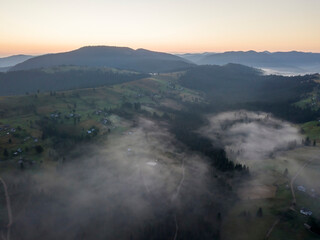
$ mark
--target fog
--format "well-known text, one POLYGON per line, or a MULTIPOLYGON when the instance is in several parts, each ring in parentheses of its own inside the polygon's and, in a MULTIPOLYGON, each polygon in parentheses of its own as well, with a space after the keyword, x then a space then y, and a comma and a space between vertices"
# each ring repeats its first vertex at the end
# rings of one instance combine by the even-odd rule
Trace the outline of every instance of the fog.
POLYGON ((223 211, 223 187, 211 177, 212 172, 204 159, 197 155, 187 152, 168 132, 165 127, 161 127, 148 120, 140 119, 137 125, 122 134, 111 134, 106 141, 89 145, 83 145, 68 154, 65 161, 42 170, 36 173, 24 172, 17 172, 15 176, 4 176, 11 185, 14 222, 11 229, 13 239, 162 239, 182 237, 186 234, 204 239, 206 234, 213 236, 219 227, 216 223, 217 212, 223 211))
POLYGON ((266 68, 261 68, 265 75, 273 75, 290 76, 297 76, 302 75, 319 73, 320 71, 320 70, 319 66, 313 66, 315 67, 305 68, 266 68))
POLYGON ((261 68, 263 71, 265 75, 274 75, 291 76, 295 76, 308 74, 312 74, 319 73, 320 71, 320 64, 316 63, 312 63, 314 64, 308 64, 304 66, 300 67, 292 67, 282 68, 284 67, 276 68, 261 68))
MULTIPOLYGON (((267 186, 273 182, 271 176, 257 174, 257 169, 250 169, 251 178, 240 182, 241 174, 230 179, 227 174, 217 171, 209 164, 207 159, 196 153, 191 152, 170 134, 165 123, 158 123, 142 118, 122 133, 111 133, 107 139, 88 144, 82 144, 67 154, 65 160, 61 159, 57 162, 47 162, 45 167, 39 171, 24 171, 18 170, 13 174, 3 176, 9 185, 14 222, 11 227, 12 239, 216 239, 220 236, 221 222, 227 221, 228 210, 238 198, 251 198, 272 196, 275 186, 267 186)), ((221 144, 225 147, 228 157, 236 162, 241 162, 251 167, 253 163, 270 160, 274 155, 296 147, 301 144, 302 137, 297 129, 289 123, 275 118, 268 114, 243 111, 235 111, 209 116, 209 124, 198 131, 211 138, 214 145, 221 144)), ((281 163, 286 163, 288 159, 281 159, 281 163)))
POLYGON ((283 150, 291 149, 301 144, 302 140, 302 137, 298 129, 289 123, 275 118, 269 114, 261 112, 250 112, 243 110, 241 111, 225 112, 209 117, 209 125, 200 130, 201 133, 209 137, 216 142, 221 142, 225 147, 228 157, 235 161, 251 165, 249 161, 261 161, 267 158, 272 157, 275 152, 283 150))

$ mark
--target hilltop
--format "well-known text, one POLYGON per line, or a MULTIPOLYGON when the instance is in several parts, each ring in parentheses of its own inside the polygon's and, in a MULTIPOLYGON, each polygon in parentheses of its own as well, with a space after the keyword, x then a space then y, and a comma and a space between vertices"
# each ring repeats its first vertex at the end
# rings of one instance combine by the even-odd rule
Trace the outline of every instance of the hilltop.
POLYGON ((84 47, 72 51, 53 54, 48 54, 32 58, 13 67, 10 71, 35 69, 49 67, 64 65, 89 66, 92 67, 108 67, 135 71, 147 73, 152 72, 165 72, 184 69, 194 65, 188 61, 177 56, 165 53, 151 51, 143 49, 139 49, 135 50, 130 48, 124 47, 100 46, 90 46, 84 47))

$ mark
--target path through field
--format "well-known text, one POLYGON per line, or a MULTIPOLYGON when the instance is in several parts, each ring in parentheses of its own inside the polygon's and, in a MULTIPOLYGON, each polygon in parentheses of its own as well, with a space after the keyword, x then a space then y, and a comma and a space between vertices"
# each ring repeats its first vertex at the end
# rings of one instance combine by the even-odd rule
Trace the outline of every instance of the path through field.
POLYGON ((290 185, 291 190, 292 194, 292 203, 291 208, 295 209, 296 202, 295 191, 294 193, 294 188, 293 186, 296 179, 304 168, 309 164, 310 164, 313 159, 311 159, 308 161, 299 169, 291 180, 290 185))
MULTIPOLYGON (((294 211, 296 211, 295 209, 296 203, 296 199, 294 189, 294 183, 296 179, 304 168, 311 163, 313 159, 311 159, 306 162, 305 162, 303 166, 301 166, 293 177, 290 182, 290 186, 292 194, 292 202, 288 209, 290 209, 294 211)), ((282 219, 278 218, 273 224, 271 227, 268 231, 266 235, 265 239, 268 239, 274 228, 280 221, 282 219)))

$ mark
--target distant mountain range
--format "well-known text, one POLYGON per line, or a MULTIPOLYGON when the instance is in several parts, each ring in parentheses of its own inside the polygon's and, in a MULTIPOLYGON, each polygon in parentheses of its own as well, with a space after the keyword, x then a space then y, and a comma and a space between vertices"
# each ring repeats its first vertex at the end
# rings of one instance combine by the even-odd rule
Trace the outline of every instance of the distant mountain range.
POLYGON ((178 55, 196 64, 201 65, 209 64, 212 65, 224 65, 229 63, 233 63, 242 64, 247 66, 259 68, 266 69, 268 73, 284 73, 288 72, 293 73, 300 73, 302 74, 307 73, 320 72, 320 53, 296 52, 298 51, 284 52, 274 52, 272 53, 267 51, 263 52, 247 51, 248 52, 238 51, 229 51, 231 52, 217 53, 210 53, 182 54, 178 55))
POLYGON ((139 49, 135 50, 127 47, 97 46, 89 46, 67 52, 52 54, 47 54, 35 57, 27 55, 17 55, 0 59, 0 72, 45 68, 66 65, 94 67, 106 67, 139 72, 146 73, 169 72, 183 70, 199 65, 224 65, 230 63, 241 64, 251 67, 263 69, 266 74, 297 75, 297 74, 316 73, 320 73, 320 53, 299 52, 295 51, 287 52, 279 52, 233 51, 218 53, 207 52, 203 53, 191 53, 174 55, 166 53, 150 51, 145 49, 139 49))
POLYGON ((3 71, 5 71, 12 67, 33 57, 34 56, 28 55, 14 55, 12 56, 0 58, 0 72, 3 71))
POLYGON ((130 48, 124 47, 96 46, 91 46, 87 47, 83 47, 73 51, 54 54, 48 54, 32 58, 18 64, 10 69, 10 71, 35 69, 65 65, 85 66, 94 67, 108 67, 135 71, 147 73, 152 72, 166 72, 186 69, 194 65, 194 64, 183 58, 171 54, 151 51, 143 49, 139 49, 135 50, 130 48))
POLYGON ((180 54, 176 54, 176 55, 181 57, 187 60, 196 64, 198 64, 201 60, 203 58, 206 56, 214 54, 215 53, 209 52, 205 52, 203 53, 190 53, 180 54))

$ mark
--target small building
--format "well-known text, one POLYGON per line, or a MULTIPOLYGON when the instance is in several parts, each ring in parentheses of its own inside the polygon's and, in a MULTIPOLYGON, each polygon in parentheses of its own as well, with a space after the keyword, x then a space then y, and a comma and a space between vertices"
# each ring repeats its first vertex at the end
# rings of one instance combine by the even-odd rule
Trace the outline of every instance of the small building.
POLYGON ((297 188, 299 191, 306 192, 306 188, 303 186, 298 186, 297 188))
POLYGON ((153 167, 157 165, 158 164, 154 161, 149 161, 147 162, 146 163, 146 164, 153 167))
POLYGON ((30 137, 26 137, 26 139, 25 137, 23 141, 26 141, 30 139, 30 137))
POLYGON ((312 211, 309 210, 305 208, 302 208, 300 211, 300 213, 307 216, 311 216, 312 215, 312 211))

